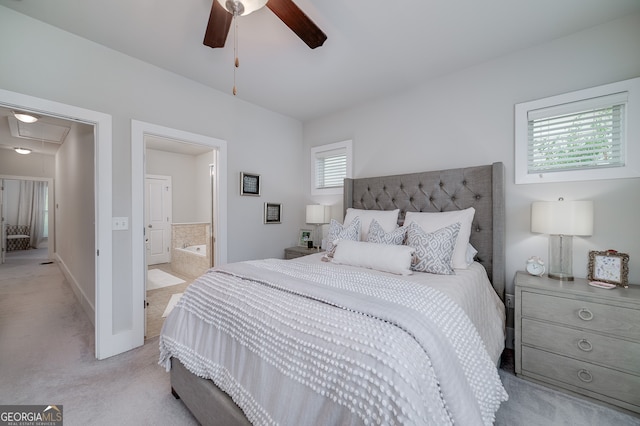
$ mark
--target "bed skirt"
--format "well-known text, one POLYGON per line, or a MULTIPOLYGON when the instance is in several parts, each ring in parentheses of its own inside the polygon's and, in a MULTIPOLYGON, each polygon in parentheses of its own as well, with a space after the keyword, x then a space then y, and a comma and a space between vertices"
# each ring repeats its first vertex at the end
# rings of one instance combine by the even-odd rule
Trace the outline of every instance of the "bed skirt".
POLYGON ((198 377, 188 371, 178 359, 171 358, 172 367, 170 374, 172 391, 173 395, 179 398, 203 426, 215 425, 236 426, 246 426, 251 424, 246 418, 243 412, 226 393, 220 390, 212 381, 198 377))

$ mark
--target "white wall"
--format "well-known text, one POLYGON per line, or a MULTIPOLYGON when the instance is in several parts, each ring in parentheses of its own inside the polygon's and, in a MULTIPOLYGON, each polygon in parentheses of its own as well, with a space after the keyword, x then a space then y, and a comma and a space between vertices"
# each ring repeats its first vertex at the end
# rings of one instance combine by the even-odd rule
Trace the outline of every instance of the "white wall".
POLYGON ((211 197, 209 165, 213 163, 213 152, 205 153, 197 156, 150 149, 146 149, 146 168, 147 174, 172 176, 172 205, 173 223, 184 223, 209 222, 211 217, 211 197))
POLYGON ((95 232, 94 143, 93 126, 74 123, 67 137, 56 154, 55 192, 55 209, 56 255, 66 277, 92 322, 95 317, 95 232))
POLYGON ((4 179, 2 182, 4 192, 3 193, 3 202, 6 210, 0 213, 4 215, 4 223, 7 225, 18 225, 18 210, 19 204, 20 184, 20 180, 4 179))
POLYGON ((196 157, 196 173, 195 190, 197 194, 195 204, 196 222, 209 222, 211 219, 212 210, 211 191, 211 178, 209 165, 214 163, 214 151, 202 154, 196 157))
POLYGON ((150 149, 146 149, 146 170, 147 174, 156 175, 171 176, 172 190, 172 223, 186 223, 197 222, 196 208, 194 209, 198 195, 195 188, 196 182, 196 156, 174 153, 150 149))
MULTIPOLYGON (((640 284, 640 241, 637 224, 638 211, 640 207, 640 179, 628 179, 557 184, 514 185, 514 104, 535 99, 640 76, 640 15, 634 15, 504 57, 423 84, 397 96, 304 123, 305 156, 312 146, 348 139, 354 140, 354 177, 361 177, 471 166, 501 161, 506 165, 506 195, 507 293, 513 293, 513 278, 516 271, 522 269, 528 256, 537 255, 547 258, 548 237, 529 233, 530 203, 536 200, 554 200, 563 195, 567 199, 589 199, 595 201, 595 228, 593 237, 574 239, 574 275, 586 277, 588 250, 616 249, 630 255, 629 281, 640 284)), ((305 160, 305 186, 309 185, 309 163, 305 160)), ((327 201, 341 207, 342 201, 339 196, 327 201)), ((334 215, 341 210, 334 207, 334 215)))
MULTIPOLYGON (((222 139, 228 142, 228 205, 222 207, 228 211, 228 261, 268 257, 282 257, 284 248, 295 243, 299 225, 303 220, 304 191, 300 178, 303 172, 302 124, 296 120, 269 111, 114 51, 0 6, 0 85, 4 89, 112 115, 113 193, 113 216, 131 217, 131 119, 222 139), (238 176, 241 171, 259 172, 263 178, 262 197, 240 197, 238 191, 238 176), (264 225, 261 220, 264 201, 282 202, 284 206, 283 224, 278 225, 264 225)), ((132 230, 113 232, 113 330, 127 330, 131 328, 132 272, 132 230)))
POLYGON ((12 150, 1 149, 0 152, 0 175, 15 176, 43 178, 54 178, 55 160, 54 155, 48 155, 33 153, 26 155, 19 154, 12 150))

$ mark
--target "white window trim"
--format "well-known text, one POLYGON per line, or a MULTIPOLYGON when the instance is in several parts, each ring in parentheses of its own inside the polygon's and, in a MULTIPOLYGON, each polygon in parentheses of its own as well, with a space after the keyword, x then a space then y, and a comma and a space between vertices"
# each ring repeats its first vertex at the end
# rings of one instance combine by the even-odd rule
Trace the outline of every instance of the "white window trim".
POLYGON ((343 194, 343 186, 328 188, 316 188, 315 182, 316 176, 316 157, 318 153, 342 149, 346 150, 346 178, 352 178, 352 139, 339 142, 313 147, 311 147, 310 155, 311 193, 313 195, 334 195, 343 194))
POLYGON ((515 104, 515 184, 521 184, 558 182, 579 181, 640 177, 640 77, 627 80, 523 103, 515 104), (624 145, 625 154, 624 159, 625 165, 621 167, 570 171, 563 171, 539 174, 535 173, 529 174, 527 162, 528 130, 528 113, 531 111, 608 95, 619 92, 628 92, 628 98, 626 109, 626 117, 624 121, 626 138, 624 145))

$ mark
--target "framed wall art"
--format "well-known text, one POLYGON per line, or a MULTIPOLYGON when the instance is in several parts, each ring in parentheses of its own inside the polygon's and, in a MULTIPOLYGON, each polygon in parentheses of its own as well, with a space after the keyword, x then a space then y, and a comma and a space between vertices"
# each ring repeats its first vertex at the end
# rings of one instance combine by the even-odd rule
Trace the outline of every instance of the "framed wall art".
POLYGON ((628 286, 628 267, 629 255, 624 253, 620 253, 614 250, 608 250, 604 251, 589 251, 588 274, 588 280, 593 281, 607 283, 627 288, 628 286))
POLYGON ((274 203, 264 202, 264 224, 277 224, 281 223, 282 206, 278 203, 274 203))
POLYGON ((241 172, 240 175, 240 195, 260 196, 260 175, 256 174, 241 172))

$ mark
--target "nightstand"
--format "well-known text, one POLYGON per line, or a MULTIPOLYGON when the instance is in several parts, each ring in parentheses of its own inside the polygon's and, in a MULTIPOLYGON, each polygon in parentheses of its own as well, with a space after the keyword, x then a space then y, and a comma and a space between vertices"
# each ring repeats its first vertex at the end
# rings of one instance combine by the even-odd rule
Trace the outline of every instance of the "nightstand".
POLYGON ((317 248, 310 248, 299 246, 290 247, 285 249, 285 259, 292 259, 312 254, 319 252, 317 248))
POLYGON ((517 272, 515 280, 515 370, 517 375, 543 384, 578 393, 640 414, 640 286, 607 290, 589 286, 586 279, 576 279, 572 282, 560 281, 544 277, 532 276, 524 272, 517 272))

